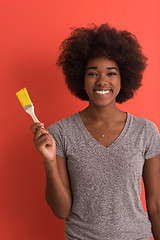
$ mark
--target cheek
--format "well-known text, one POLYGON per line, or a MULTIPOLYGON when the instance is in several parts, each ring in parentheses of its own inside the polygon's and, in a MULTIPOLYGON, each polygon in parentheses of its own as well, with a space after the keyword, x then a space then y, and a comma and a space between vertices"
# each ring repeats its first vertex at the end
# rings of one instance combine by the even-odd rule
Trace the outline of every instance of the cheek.
POLYGON ((84 79, 84 89, 87 95, 89 96, 91 91, 92 81, 87 80, 89 79, 84 79))
POLYGON ((115 84, 121 88, 121 79, 120 76, 117 80, 116 78, 116 83, 115 84))
POLYGON ((84 80, 84 88, 86 89, 91 86, 92 82, 91 80, 85 77, 84 80))

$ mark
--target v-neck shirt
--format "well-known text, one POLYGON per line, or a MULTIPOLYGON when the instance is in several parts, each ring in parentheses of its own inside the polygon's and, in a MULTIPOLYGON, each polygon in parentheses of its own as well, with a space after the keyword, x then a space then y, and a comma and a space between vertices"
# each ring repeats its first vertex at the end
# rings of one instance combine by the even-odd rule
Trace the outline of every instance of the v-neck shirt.
POLYGON ((113 143, 113 145, 115 144, 123 138, 123 136, 126 130, 129 123, 129 120, 130 116, 127 112, 127 117, 125 123, 125 124, 122 130, 118 136, 110 145, 106 147, 97 140, 92 135, 87 129, 85 125, 82 120, 80 115, 78 111, 77 116, 78 114, 79 124, 81 124, 81 130, 84 131, 84 134, 87 134, 89 139, 92 141, 96 141, 94 142, 98 144, 99 145, 103 145, 101 146, 105 148, 105 149, 110 147, 111 145, 111 148, 113 143))
POLYGON ((117 240, 128 239, 133 240, 138 239, 147 240, 151 238, 151 224, 145 211, 144 211, 140 197, 141 193, 141 180, 144 163, 149 159, 160 154, 160 135, 157 127, 153 122, 141 117, 136 117, 128 112, 124 127, 118 137, 107 147, 98 142, 90 133, 85 126, 78 112, 71 116, 63 119, 50 126, 48 130, 55 140, 56 144, 56 154, 66 158, 68 172, 71 185, 71 190, 73 201, 71 210, 69 215, 65 221, 65 227, 64 231, 66 239, 71 240, 79 239, 84 240, 117 240))

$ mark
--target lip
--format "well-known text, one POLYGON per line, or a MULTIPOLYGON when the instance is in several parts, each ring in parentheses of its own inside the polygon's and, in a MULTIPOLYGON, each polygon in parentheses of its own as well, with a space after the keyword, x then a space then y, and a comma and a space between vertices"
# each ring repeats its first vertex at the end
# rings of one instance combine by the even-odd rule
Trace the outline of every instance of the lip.
POLYGON ((95 86, 93 89, 94 93, 96 91, 112 91, 113 93, 113 91, 111 87, 103 86, 95 86))
POLYGON ((113 89, 109 88, 95 88, 92 90, 97 91, 108 91, 109 89, 109 91, 113 89))
POLYGON ((97 97, 102 97, 102 98, 107 96, 111 94, 113 92, 112 89, 107 89, 103 90, 105 89, 101 90, 98 89, 93 91, 94 95, 99 96, 97 97), (97 91, 111 91, 108 93, 102 93, 104 94, 96 92, 97 91))
MULTIPOLYGON (((96 91, 108 91, 112 92, 114 91, 110 88, 111 89, 107 88, 95 88, 94 87, 93 92, 98 94, 96 91)), ((105 93, 108 94, 110 93, 105 93)), ((99 94, 99 95, 100 95, 101 94, 99 94)))

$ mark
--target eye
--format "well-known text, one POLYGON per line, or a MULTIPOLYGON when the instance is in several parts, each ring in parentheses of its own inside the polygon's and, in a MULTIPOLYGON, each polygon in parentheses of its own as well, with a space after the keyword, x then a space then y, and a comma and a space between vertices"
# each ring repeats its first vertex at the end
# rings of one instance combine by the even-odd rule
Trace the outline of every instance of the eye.
POLYGON ((115 72, 111 72, 106 75, 111 76, 117 75, 115 72))
POLYGON ((93 72, 89 72, 88 75, 89 76, 97 76, 97 73, 93 72))

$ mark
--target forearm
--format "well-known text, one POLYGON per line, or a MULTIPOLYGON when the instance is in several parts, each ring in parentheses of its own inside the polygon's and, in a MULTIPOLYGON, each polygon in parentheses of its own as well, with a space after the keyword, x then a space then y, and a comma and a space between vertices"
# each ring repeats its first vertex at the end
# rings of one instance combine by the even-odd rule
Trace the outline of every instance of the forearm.
POLYGON ((156 211, 149 214, 149 218, 151 222, 152 228, 152 232, 155 240, 160 240, 160 209, 156 211))
POLYGON ((65 188, 62 182, 58 172, 56 161, 55 161, 52 163, 50 163, 46 161, 44 161, 44 164, 46 172, 46 199, 53 212, 56 217, 63 219, 65 219, 68 215, 70 211, 71 207, 71 198, 70 194, 65 188))

